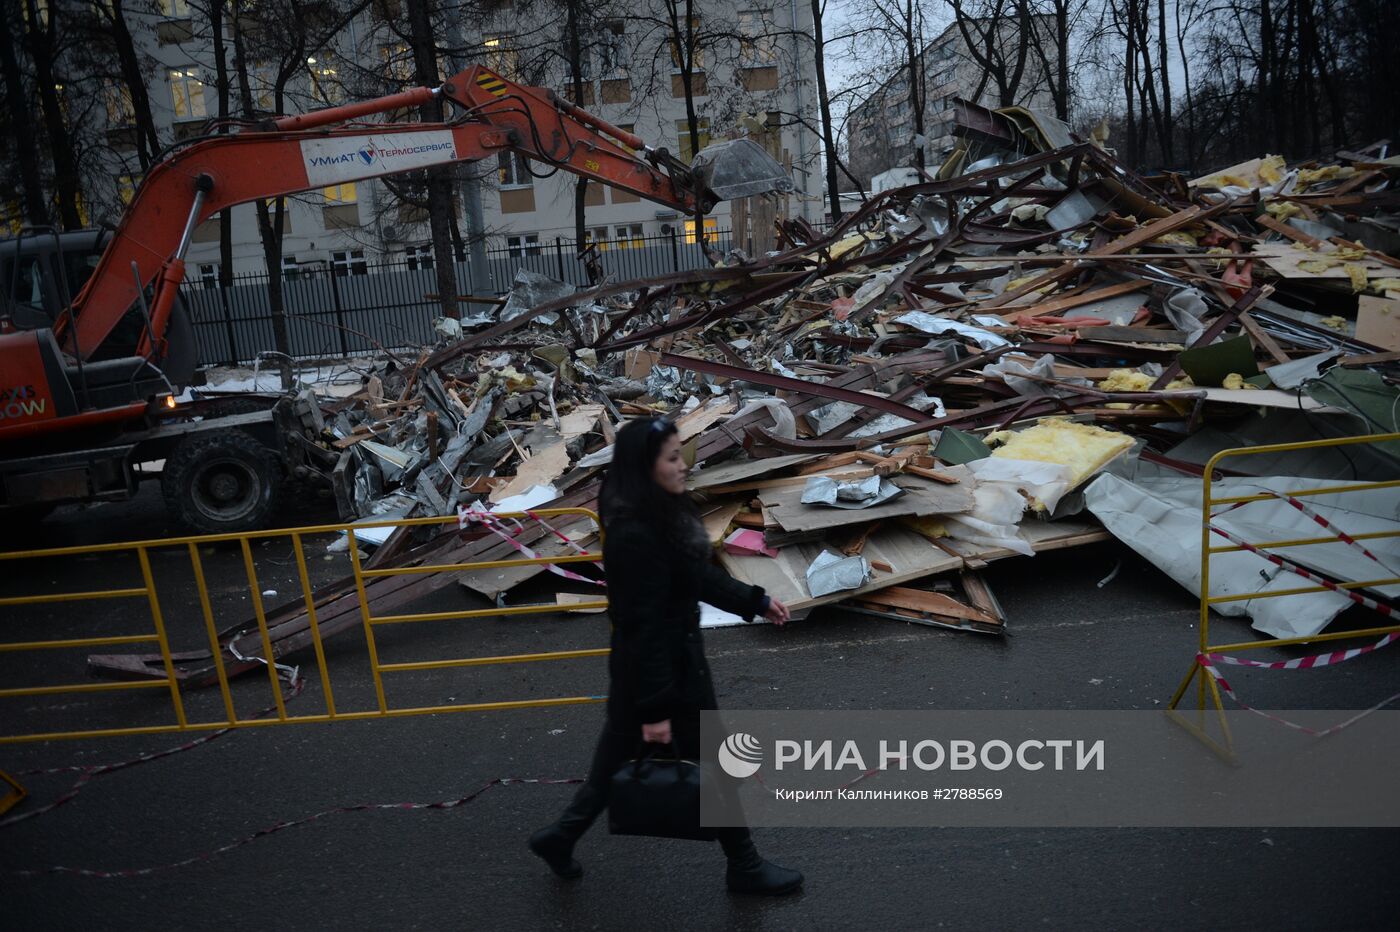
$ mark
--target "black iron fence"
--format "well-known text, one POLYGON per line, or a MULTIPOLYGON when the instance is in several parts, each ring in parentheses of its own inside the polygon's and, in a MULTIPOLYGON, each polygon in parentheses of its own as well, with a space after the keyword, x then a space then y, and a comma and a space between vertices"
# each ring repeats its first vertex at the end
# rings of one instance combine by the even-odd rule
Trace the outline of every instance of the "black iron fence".
MULTIPOLYGON (((301 267, 284 276, 281 286, 291 355, 302 359, 370 353, 378 346, 394 349, 421 345, 433 341, 433 320, 441 315, 440 301, 428 297, 438 291, 431 257, 411 256, 377 261, 353 260, 332 266, 301 267)), ((236 275, 228 288, 214 282, 188 281, 181 292, 193 319, 201 364, 244 364, 275 348, 266 273, 236 275)), ((710 266, 700 245, 683 234, 662 235, 599 242, 598 257, 609 280, 626 281, 710 266)), ((572 240, 555 239, 551 242, 515 241, 486 250, 491 296, 507 294, 518 271, 524 269, 582 286, 589 282, 572 240)), ((462 257, 454 264, 460 292, 467 291, 466 283, 472 281, 469 263, 462 257)), ((729 231, 711 232, 712 245, 723 251, 729 248, 729 231)), ((463 303, 463 317, 485 306, 463 303)))

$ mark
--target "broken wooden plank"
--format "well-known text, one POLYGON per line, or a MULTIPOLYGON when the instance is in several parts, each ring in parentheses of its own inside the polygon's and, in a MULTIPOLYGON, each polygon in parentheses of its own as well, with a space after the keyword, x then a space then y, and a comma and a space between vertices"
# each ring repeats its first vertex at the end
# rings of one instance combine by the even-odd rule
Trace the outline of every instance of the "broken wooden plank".
POLYGON ((847 509, 801 503, 802 487, 764 490, 759 497, 781 528, 790 531, 807 531, 844 526, 859 521, 869 521, 905 515, 922 516, 969 511, 975 506, 970 484, 947 485, 916 477, 901 477, 897 484, 905 490, 905 494, 882 504, 863 509, 847 509))

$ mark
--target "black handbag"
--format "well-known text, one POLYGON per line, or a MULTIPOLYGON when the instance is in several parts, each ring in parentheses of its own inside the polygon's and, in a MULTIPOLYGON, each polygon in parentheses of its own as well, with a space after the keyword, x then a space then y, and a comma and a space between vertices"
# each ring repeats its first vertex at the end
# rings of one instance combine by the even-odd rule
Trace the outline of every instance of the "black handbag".
POLYGON ((700 826, 701 768, 696 762, 677 758, 673 746, 652 746, 639 756, 622 764, 612 777, 608 808, 610 833, 615 834, 711 841, 718 837, 717 828, 700 826), (662 747, 669 749, 670 757, 654 756, 662 747))

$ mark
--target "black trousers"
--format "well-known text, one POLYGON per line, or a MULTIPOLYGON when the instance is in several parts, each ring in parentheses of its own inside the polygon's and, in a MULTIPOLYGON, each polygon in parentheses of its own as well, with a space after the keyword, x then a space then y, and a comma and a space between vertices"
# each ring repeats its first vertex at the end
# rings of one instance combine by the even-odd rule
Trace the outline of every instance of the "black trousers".
MULTIPOLYGON (((604 727, 596 748, 588 775, 559 821, 560 826, 575 839, 581 837, 607 806, 612 777, 623 763, 635 756, 640 744, 640 730, 624 732, 617 730, 610 721, 604 727)), ((747 859, 753 851, 748 827, 720 827, 716 831, 722 848, 730 859, 747 859)), ((679 719, 673 720, 673 737, 678 753, 689 758, 697 758, 699 747, 698 719, 692 721, 679 719)))

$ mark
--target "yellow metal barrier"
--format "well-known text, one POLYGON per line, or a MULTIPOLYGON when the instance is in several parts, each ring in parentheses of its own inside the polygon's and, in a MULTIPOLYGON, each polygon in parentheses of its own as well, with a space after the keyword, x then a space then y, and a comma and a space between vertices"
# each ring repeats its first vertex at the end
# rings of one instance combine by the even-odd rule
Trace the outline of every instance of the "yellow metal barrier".
POLYGON ((8 788, 5 796, 0 799, 0 816, 12 808, 27 796, 26 790, 8 774, 0 770, 0 782, 8 788))
MULTIPOLYGON (((1343 438, 1227 449, 1215 454, 1204 468, 1201 526, 1201 565, 1199 615, 1199 649, 1188 672, 1167 705, 1174 718, 1215 749, 1229 755, 1231 739, 1220 689, 1201 661, 1201 655, 1359 638, 1381 637, 1400 630, 1400 625, 1298 637, 1211 644, 1210 639, 1210 606, 1221 603, 1254 600, 1328 591, 1328 587, 1317 585, 1256 593, 1216 596, 1210 595, 1210 568, 1212 555, 1249 549, 1233 543, 1213 547, 1211 526, 1216 506, 1233 506, 1250 502, 1278 499, 1270 493, 1213 497, 1214 474, 1221 461, 1237 457, 1362 444, 1384 443, 1400 440, 1400 432, 1343 438), (1193 723, 1175 711, 1194 679, 1197 683, 1197 720, 1193 723), (1224 741, 1223 747, 1205 732, 1205 716, 1209 704, 1214 706, 1224 741)), ((1296 499, 1400 487, 1400 479, 1291 490, 1281 493, 1296 499)), ((1249 543, 1260 550, 1289 548, 1342 541, 1335 535, 1249 543)), ((1337 584, 1337 589, 1352 590, 1400 583, 1400 576, 1337 584)), ((1400 536, 1400 530, 1348 535, 1357 541, 1400 536)))
MULTIPOLYGON (((425 714, 529 708, 603 701, 601 696, 577 696, 396 708, 387 701, 383 683, 384 673, 600 657, 609 654, 609 648, 587 649, 399 663, 381 663, 375 637, 377 625, 490 616, 560 612, 561 606, 552 603, 428 613, 373 616, 365 585, 366 579, 400 575, 601 561, 601 552, 452 564, 364 569, 359 557, 356 534, 366 529, 455 525, 458 517, 450 516, 198 536, 0 553, 0 562, 123 552, 136 554, 142 585, 138 587, 0 598, 0 607, 89 600, 144 598, 149 606, 153 630, 136 634, 0 643, 0 653, 135 644, 157 644, 166 677, 152 680, 0 688, 0 698, 150 689, 168 690, 174 720, 171 724, 0 735, 0 744, 119 735, 141 735, 279 724, 372 719, 425 714), (242 719, 236 714, 199 547, 227 541, 239 545, 262 649, 261 659, 276 660, 250 542, 287 537, 291 542, 325 703, 323 713, 295 715, 287 711, 274 662, 265 662, 274 697, 276 717, 242 719), (375 710, 343 711, 336 706, 304 550, 304 538, 313 534, 346 533, 377 702, 375 710), (192 720, 183 702, 163 612, 151 570, 150 551, 180 546, 187 549, 222 700, 224 716, 192 720)), ((597 513, 583 508, 559 508, 492 515, 497 519, 530 519, 566 516, 587 517, 601 528, 597 513)), ((606 599, 568 605, 569 610, 607 608, 606 599)), ((21 796, 24 790, 6 778, 21 796)))

